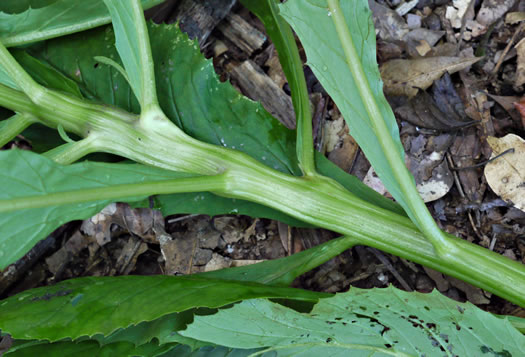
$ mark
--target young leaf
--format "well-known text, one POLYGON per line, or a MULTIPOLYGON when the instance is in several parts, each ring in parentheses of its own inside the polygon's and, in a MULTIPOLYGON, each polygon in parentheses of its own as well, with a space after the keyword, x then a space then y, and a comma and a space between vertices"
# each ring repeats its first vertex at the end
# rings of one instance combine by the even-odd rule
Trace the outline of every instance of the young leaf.
POLYGON ((290 355, 308 352, 309 355, 354 355, 358 355, 433 356, 479 356, 487 354, 502 356, 520 356, 525 354, 525 337, 506 320, 501 320, 469 303, 459 303, 445 297, 435 290, 431 294, 410 293, 391 287, 382 289, 363 290, 356 288, 328 299, 322 299, 309 314, 303 314, 266 300, 254 300, 246 301, 209 316, 196 316, 194 322, 185 330, 180 332, 182 335, 228 347, 241 348, 269 347, 267 351, 275 351, 279 355, 290 355))
MULTIPOLYGON (((0 41, 6 46, 17 46, 42 40, 82 31, 109 23, 111 20, 109 13, 102 0, 79 1, 77 0, 56 0, 54 1, 43 1, 41 5, 45 6, 34 8, 27 7, 26 10, 20 13, 15 13, 21 9, 14 9, 13 13, 6 13, 5 10, 9 4, 2 2, 2 6, 0 14, 0 41)), ((146 9, 155 6, 165 0, 142 0, 142 6, 146 9)), ((19 3, 18 6, 23 5, 19 3)))
POLYGON ((156 93, 155 78, 149 38, 142 9, 138 0, 103 0, 111 15, 113 27, 115 29, 116 47, 123 63, 131 86, 135 95, 141 104, 141 109, 144 110, 152 105, 157 106, 158 104, 156 93))
POLYGON ((53 342, 65 338, 76 339, 86 335, 91 336, 98 334, 107 335, 119 329, 145 321, 152 321, 165 315, 198 307, 216 308, 245 299, 258 298, 292 298, 297 300, 314 301, 330 295, 291 288, 272 287, 254 283, 207 279, 189 276, 120 276, 118 277, 95 277, 81 278, 65 281, 53 286, 34 289, 20 293, 0 302, 0 329, 16 339, 46 339, 53 342))
MULTIPOLYGON (((8 188, 0 191, 0 201, 23 197, 34 196, 66 191, 105 187, 121 184, 149 181, 158 181, 190 176, 135 164, 108 164, 88 162, 67 166, 59 165, 44 157, 27 151, 16 150, 0 151, 0 163, 10 169, 3 171, 0 175, 0 186, 8 188)), ((60 225, 72 220, 89 218, 113 200, 100 200, 93 202, 21 210, 0 214, 0 224, 2 231, 0 238, 0 270, 22 256, 38 242, 49 234, 60 225)), ((126 201, 139 200, 143 197, 130 198, 126 201)))

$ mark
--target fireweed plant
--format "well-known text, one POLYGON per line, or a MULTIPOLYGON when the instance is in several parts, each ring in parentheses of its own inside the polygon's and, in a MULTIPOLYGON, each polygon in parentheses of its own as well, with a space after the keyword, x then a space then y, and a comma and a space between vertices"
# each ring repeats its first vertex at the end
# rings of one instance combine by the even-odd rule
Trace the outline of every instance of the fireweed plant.
MULTIPOLYGON (((332 295, 287 288, 294 278, 357 244, 370 246, 437 270, 486 290, 525 307, 525 268, 521 264, 440 230, 417 193, 413 177, 404 165, 404 156, 394 115, 384 97, 375 55, 375 33, 366 0, 341 1, 337 0, 240 1, 260 18, 276 48, 291 88, 297 123, 296 136, 270 116, 261 106, 237 94, 228 83, 220 83, 213 72, 213 65, 199 54, 198 45, 173 25, 155 25, 144 20, 143 9, 162 2, 137 0, 76 2, 71 0, 54 0, 24 12, 0 13, 0 106, 15 113, 0 123, 0 146, 22 133, 30 135, 32 127, 54 129, 64 141, 50 148, 50 131, 42 131, 46 148, 38 153, 13 149, 0 152, 2 191, 0 195, 0 268, 8 267, 60 225, 71 220, 88 218, 110 202, 123 201, 140 205, 154 195, 156 207, 164 213, 245 214, 279 219, 291 224, 321 227, 341 234, 340 238, 293 256, 252 266, 183 277, 140 277, 82 278, 27 291, 0 302, 0 329, 14 338, 13 353, 51 352, 82 345, 86 350, 112 347, 126 355, 157 355, 183 344, 195 348, 218 345, 245 349, 279 345, 271 340, 251 344, 190 335, 195 308, 217 308, 240 301, 244 303, 219 312, 223 314, 263 303, 300 314, 288 307, 257 298, 277 298, 312 304, 332 299, 332 295), (344 116, 355 139, 398 204, 385 199, 314 152, 309 99, 292 27, 301 41, 311 67, 344 116), (80 161, 92 153, 109 153, 131 160, 117 163, 80 161), (144 325, 140 337, 125 335, 144 325), (88 30, 112 22, 112 26, 88 30)), ((386 296, 379 290, 350 292, 362 309, 353 321, 367 315, 365 307, 371 301, 387 300, 376 313, 395 309, 391 298, 424 300, 424 295, 404 293, 389 288, 386 296)), ((325 346, 399 355, 395 342, 343 343, 332 337, 301 343, 303 349, 325 346)), ((427 340, 447 347, 447 339, 419 321, 427 340)), ((430 296, 451 305, 456 314, 464 314, 465 308, 434 293, 430 296)), ((487 315, 505 325, 515 342, 522 337, 506 320, 487 315)), ((386 339, 385 321, 377 334, 386 339)), ((494 347, 481 346, 489 351, 498 352, 494 347)), ((421 304, 420 311, 434 307, 421 304)), ((368 322, 381 319, 370 315, 368 322)), ((512 350, 504 344, 500 351, 512 350)))

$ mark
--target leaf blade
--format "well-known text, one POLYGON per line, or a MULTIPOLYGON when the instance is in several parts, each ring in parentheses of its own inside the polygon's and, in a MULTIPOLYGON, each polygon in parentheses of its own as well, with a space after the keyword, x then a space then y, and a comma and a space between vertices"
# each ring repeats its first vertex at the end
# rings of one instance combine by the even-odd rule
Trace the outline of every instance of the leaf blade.
MULTIPOLYGON (((108 11, 104 5, 102 0, 82 1, 70 0, 58 0, 48 3, 44 2, 47 6, 36 8, 27 8, 24 12, 18 13, 12 13, 0 12, 0 41, 7 47, 22 45, 86 30, 109 23, 111 20, 108 11)), ((142 0, 143 8, 151 8, 165 0, 142 0)))
MULTIPOLYGON (((66 166, 61 166, 42 156, 26 151, 16 150, 0 151, 0 162, 10 168, 0 173, 0 184, 11 189, 0 192, 0 199, 5 200, 21 197, 46 195, 54 192, 111 186, 116 184, 141 182, 146 179, 153 181, 158 181, 189 176, 181 174, 135 164, 108 164, 87 162, 66 166)), ((89 218, 112 200, 103 200, 89 203, 74 204, 58 207, 47 207, 23 210, 0 214, 0 224, 3 233, 0 237, 0 269, 12 263, 26 253, 35 243, 44 238, 60 225, 72 220, 89 218)), ((134 198, 129 197, 129 201, 140 200, 140 197, 134 198)))
POLYGON ((489 352, 504 355, 523 355, 525 351, 525 337, 506 320, 501 320, 469 303, 459 303, 445 297, 435 290, 431 294, 410 293, 391 288, 363 290, 354 287, 348 292, 335 295, 334 297, 320 300, 309 314, 302 314, 266 300, 245 301, 229 309, 220 310, 217 314, 197 317, 181 335, 233 348, 247 348, 270 347, 285 355, 304 350, 307 344, 309 353, 313 351, 327 353, 331 351, 343 353, 376 352, 378 356, 386 352, 390 355, 441 355, 445 349, 449 355, 476 356, 489 352), (220 324, 220 321, 229 321, 228 325, 220 324))
POLYGON ((248 298, 260 297, 277 298, 290 298, 307 301, 316 301, 326 294, 304 291, 299 289, 271 287, 260 284, 201 278, 189 276, 121 276, 117 277, 86 277, 61 282, 54 286, 29 290, 0 302, 0 329, 18 339, 45 339, 56 341, 65 338, 77 339, 82 336, 92 336, 96 334, 108 335, 119 328, 124 328, 145 321, 151 321, 168 314, 198 307, 215 308, 248 298))

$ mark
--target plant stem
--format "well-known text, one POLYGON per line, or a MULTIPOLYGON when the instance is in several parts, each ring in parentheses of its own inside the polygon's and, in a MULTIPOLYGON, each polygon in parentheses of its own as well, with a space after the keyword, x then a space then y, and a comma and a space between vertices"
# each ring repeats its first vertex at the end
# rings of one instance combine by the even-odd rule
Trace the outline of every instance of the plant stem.
POLYGON ((83 139, 76 142, 68 143, 64 144, 44 153, 43 155, 56 162, 63 165, 67 165, 73 163, 78 160, 87 155, 94 152, 100 151, 100 149, 97 145, 97 140, 96 135, 90 135, 83 139))
MULTIPOLYGON (((358 198, 340 186, 337 182, 323 176, 307 177, 295 177, 272 169, 241 152, 201 142, 186 136, 177 136, 181 131, 169 122, 161 121, 158 127, 143 128, 128 114, 111 108, 85 104, 81 100, 65 97, 68 101, 52 110, 37 107, 24 95, 4 86, 0 86, 0 105, 18 111, 26 111, 55 126, 68 124, 72 118, 71 109, 80 116, 82 125, 90 129, 92 134, 99 134, 98 147, 105 151, 123 156, 138 162, 176 171, 217 176, 176 180, 169 187, 161 183, 152 183, 152 187, 138 184, 132 196, 174 192, 210 191, 228 197, 244 199, 274 208, 305 222, 350 236, 360 244, 368 245, 424 265, 471 283, 507 299, 521 306, 525 306, 525 266, 483 248, 449 235, 445 239, 452 241, 457 248, 455 253, 444 258, 435 252, 432 245, 409 219, 373 205, 358 198), (110 136, 118 134, 118 141, 110 136)), ((128 186, 119 191, 112 187, 89 192, 83 199, 87 201, 123 198, 131 193, 128 186)), ((48 205, 44 197, 38 203, 32 197, 21 204, 11 202, 4 210, 34 207, 35 204, 48 205)), ((78 198, 62 193, 53 204, 78 202, 78 198)), ((49 91, 50 98, 60 103, 60 94, 49 91)))
POLYGON ((32 115, 26 114, 15 114, 15 115, 1 122, 0 123, 0 147, 2 147, 14 138, 29 126, 37 121, 32 115))
POLYGON ((124 197, 132 197, 147 196, 156 194, 180 193, 210 191, 219 191, 223 189, 224 185, 224 177, 219 176, 202 176, 160 181, 131 184, 126 184, 72 191, 49 193, 45 195, 29 196, 0 201, 0 213, 8 212, 17 210, 30 209, 71 204, 90 202, 104 200, 113 200, 120 199, 124 197))
POLYGON ((368 80, 361 64, 359 56, 356 50, 343 13, 338 0, 327 0, 328 6, 346 58, 347 63, 366 109, 377 137, 381 139, 380 144, 395 177, 400 186, 410 210, 409 215, 413 216, 418 226, 432 244, 438 255, 442 257, 457 255, 457 248, 452 240, 448 239, 438 227, 421 198, 417 190, 412 176, 399 156, 394 142, 390 134, 370 87, 368 80))
POLYGON ((17 84, 35 103, 38 102, 38 98, 42 93, 45 89, 36 82, 18 63, 9 52, 5 46, 0 43, 0 65, 5 71, 9 76, 13 82, 17 84))

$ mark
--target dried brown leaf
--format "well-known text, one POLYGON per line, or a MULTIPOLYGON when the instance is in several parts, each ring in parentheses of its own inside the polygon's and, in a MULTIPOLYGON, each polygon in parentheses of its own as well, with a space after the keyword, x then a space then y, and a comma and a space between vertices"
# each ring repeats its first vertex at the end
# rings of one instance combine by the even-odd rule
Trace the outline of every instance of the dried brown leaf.
POLYGON ((488 183, 493 191, 506 201, 510 201, 518 209, 525 211, 525 159, 525 140, 518 136, 513 134, 509 134, 501 138, 490 137, 486 139, 493 150, 492 157, 496 156, 510 149, 514 149, 514 152, 510 152, 495 160, 486 165, 484 172, 488 183))
POLYGON ((525 82, 525 39, 522 39, 517 45, 516 43, 517 57, 517 67, 515 80, 515 84, 516 86, 520 86, 524 84, 525 82))
POLYGON ((424 58, 408 60, 400 59, 391 60, 383 64, 380 69, 381 75, 384 82, 384 90, 386 94, 393 95, 404 95, 412 97, 417 94, 419 89, 426 89, 431 86, 434 81, 442 76, 445 72, 452 73, 462 70, 482 59, 480 58, 442 57, 432 57, 428 58, 424 58))

